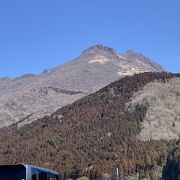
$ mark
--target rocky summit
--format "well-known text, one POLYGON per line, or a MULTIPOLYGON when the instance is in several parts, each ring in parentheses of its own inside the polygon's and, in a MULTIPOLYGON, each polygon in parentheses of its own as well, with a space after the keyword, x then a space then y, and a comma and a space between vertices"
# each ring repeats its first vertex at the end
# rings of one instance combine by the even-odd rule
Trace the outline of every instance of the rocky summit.
POLYGON ((144 56, 131 50, 120 54, 113 49, 102 45, 95 45, 85 50, 78 58, 52 69, 45 70, 41 73, 37 75, 31 74, 27 74, 13 79, 11 78, 0 78, 0 127, 8 126, 14 123, 18 123, 18 128, 24 125, 54 112, 58 109, 100 89, 104 87, 110 83, 123 77, 144 72, 158 72, 165 71, 161 66, 144 56))

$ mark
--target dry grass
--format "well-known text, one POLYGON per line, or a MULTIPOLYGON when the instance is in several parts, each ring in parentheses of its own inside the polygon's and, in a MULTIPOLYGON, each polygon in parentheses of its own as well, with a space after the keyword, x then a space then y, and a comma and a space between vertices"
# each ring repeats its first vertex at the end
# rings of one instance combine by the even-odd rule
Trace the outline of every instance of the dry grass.
POLYGON ((137 104, 141 104, 148 103, 149 107, 145 117, 142 124, 142 130, 140 134, 140 139, 145 140, 153 139, 156 140, 164 139, 168 140, 173 139, 178 139, 180 134, 180 78, 173 78, 166 83, 152 82, 147 85, 140 91, 134 94, 134 96, 132 99, 131 105, 134 109, 137 104))

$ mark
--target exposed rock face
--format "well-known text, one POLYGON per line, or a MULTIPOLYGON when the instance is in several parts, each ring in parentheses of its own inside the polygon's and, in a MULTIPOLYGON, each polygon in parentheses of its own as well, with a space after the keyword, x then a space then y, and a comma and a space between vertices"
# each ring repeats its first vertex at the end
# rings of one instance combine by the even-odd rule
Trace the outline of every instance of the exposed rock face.
POLYGON ((136 93, 132 99, 131 105, 135 108, 140 104, 141 105, 147 105, 148 103, 148 110, 144 119, 142 123, 142 130, 139 136, 141 140, 147 140, 152 139, 157 140, 164 139, 168 140, 173 139, 179 139, 180 133, 180 78, 174 78, 169 80, 169 81, 165 83, 153 82, 148 84, 140 91, 136 93))
POLYGON ((151 71, 153 72, 160 71, 164 71, 164 69, 149 59, 132 51, 127 51, 126 53, 120 54, 111 48, 101 45, 97 45, 87 49, 77 58, 73 61, 64 64, 53 69, 46 70, 42 73, 38 75, 28 74, 22 76, 14 79, 4 78, 0 78, 0 127, 7 126, 13 123, 20 121, 19 126, 29 123, 45 115, 50 114, 63 106, 69 104, 86 95, 94 92, 114 81, 127 75, 132 75, 138 73, 151 71))
POLYGON ((144 69, 148 71, 165 71, 160 65, 150 59, 146 57, 141 54, 135 52, 131 50, 130 50, 126 52, 121 55, 127 58, 125 59, 128 59, 130 64, 133 66, 138 67, 143 70, 144 69))

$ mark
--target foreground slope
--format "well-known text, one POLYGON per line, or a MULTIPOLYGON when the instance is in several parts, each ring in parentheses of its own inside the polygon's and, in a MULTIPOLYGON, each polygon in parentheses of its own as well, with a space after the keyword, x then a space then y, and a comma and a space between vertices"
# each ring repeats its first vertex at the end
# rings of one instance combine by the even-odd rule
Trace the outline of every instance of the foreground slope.
POLYGON ((131 108, 133 109, 137 107, 137 105, 144 105, 148 104, 148 109, 145 117, 142 124, 142 130, 139 136, 142 140, 146 140, 150 139, 159 140, 164 139, 169 140, 174 139, 178 139, 180 135, 180 78, 173 78, 164 83, 160 83, 157 81, 148 84, 144 86, 142 90, 134 94, 132 99, 131 100, 131 108))
POLYGON ((75 173, 86 174, 109 173, 113 173, 116 167, 120 168, 121 173, 125 175, 137 172, 153 171, 157 165, 162 165, 166 160, 170 144, 176 146, 180 146, 179 141, 173 141, 169 142, 165 140, 157 141, 152 140, 142 141, 138 138, 142 130, 142 124, 149 107, 148 103, 144 104, 137 104, 133 110, 127 107, 134 95, 143 89, 147 85, 155 81, 164 86, 173 79, 180 79, 180 74, 156 73, 145 73, 130 77, 126 77, 109 85, 95 93, 81 99, 68 106, 64 107, 52 114, 19 129, 15 124, 7 128, 0 129, 0 163, 4 164, 23 162, 35 164, 56 169, 67 174, 75 173))
POLYGON ((38 75, 28 74, 22 76, 14 79, 6 78, 0 78, 0 127, 7 126, 13 123, 20 121, 19 124, 20 127, 46 115, 49 115, 58 109, 102 88, 103 87, 116 80, 127 75, 132 75, 138 73, 149 71, 153 72, 160 71, 164 71, 164 69, 154 62, 140 54, 128 50, 126 53, 120 54, 111 48, 100 45, 96 45, 85 50, 79 57, 74 60, 52 69, 46 70, 42 73, 38 75))

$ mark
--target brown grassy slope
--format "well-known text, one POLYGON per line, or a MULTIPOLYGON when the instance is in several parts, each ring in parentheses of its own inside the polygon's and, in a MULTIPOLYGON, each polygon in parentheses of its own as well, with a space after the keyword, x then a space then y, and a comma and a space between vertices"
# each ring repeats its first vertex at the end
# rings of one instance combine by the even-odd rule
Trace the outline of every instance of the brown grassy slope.
POLYGON ((79 100, 72 104, 62 108, 49 117, 45 117, 29 125, 27 125, 21 129, 17 130, 15 125, 2 129, 0 133, 0 164, 6 164, 24 162, 52 168, 64 172, 71 173, 77 169, 80 173, 85 172, 85 168, 93 167, 92 173, 98 172, 103 173, 107 172, 111 173, 115 167, 119 167, 123 173, 127 174, 136 171, 151 169, 166 160, 168 145, 170 143, 163 141, 140 141, 135 137, 141 131, 141 124, 148 108, 148 103, 144 106, 140 105, 136 107, 135 111, 129 112, 126 108, 125 104, 129 101, 133 94, 142 88, 146 84, 155 80, 159 80, 159 83, 164 83, 174 77, 180 77, 180 74, 156 73, 144 73, 130 77, 126 77, 118 81, 111 84, 97 92, 79 100))

